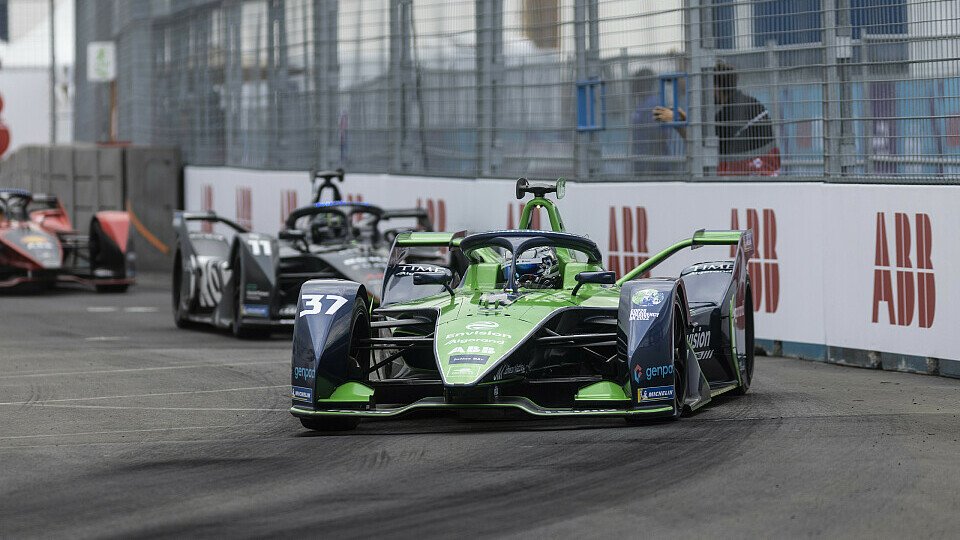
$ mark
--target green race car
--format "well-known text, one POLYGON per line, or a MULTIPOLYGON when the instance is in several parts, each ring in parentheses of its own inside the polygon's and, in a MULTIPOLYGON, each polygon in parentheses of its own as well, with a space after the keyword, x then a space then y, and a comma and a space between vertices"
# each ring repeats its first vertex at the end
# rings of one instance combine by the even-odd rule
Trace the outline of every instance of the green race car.
POLYGON ((630 421, 679 417, 725 392, 746 393, 753 375, 753 308, 746 264, 754 249, 750 231, 699 231, 656 255, 620 278, 602 268, 602 253, 591 239, 566 232, 558 209, 546 194, 563 195, 565 183, 533 184, 521 178, 517 185, 517 198, 533 195, 523 208, 519 229, 476 233, 400 233, 395 240, 384 276, 380 307, 370 310, 364 285, 346 280, 312 280, 302 285, 295 324, 292 360, 292 412, 306 428, 318 430, 353 429, 364 418, 387 418, 422 409, 477 410, 513 410, 540 417, 617 416, 630 421), (685 269, 679 277, 639 278, 677 251, 704 245, 736 245, 734 260, 701 263, 685 269), (446 265, 408 262, 409 255, 424 247, 448 249, 446 265), (532 211, 539 206, 547 211, 552 231, 529 230, 532 211))

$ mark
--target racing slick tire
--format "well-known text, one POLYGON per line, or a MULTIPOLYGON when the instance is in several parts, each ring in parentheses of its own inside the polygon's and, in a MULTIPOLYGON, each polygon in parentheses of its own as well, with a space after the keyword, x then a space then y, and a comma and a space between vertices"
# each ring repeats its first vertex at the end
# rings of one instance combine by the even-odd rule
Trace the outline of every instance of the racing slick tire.
POLYGON ((755 355, 755 347, 753 310, 752 291, 748 279, 745 294, 744 310, 745 324, 745 356, 743 369, 741 375, 741 383, 732 393, 736 395, 743 395, 747 393, 752 383, 752 378, 754 373, 755 355))
MULTIPOLYGON (((672 331, 674 340, 673 351, 674 387, 674 409, 671 415, 660 420, 674 421, 679 419, 684 413, 687 384, 685 359, 687 354, 687 339, 686 330, 687 326, 680 303, 675 300, 674 305, 673 329, 672 331)), ((644 424, 650 421, 641 415, 632 415, 624 418, 630 424, 644 424)))
MULTIPOLYGON (((102 236, 106 236, 98 220, 94 219, 91 224, 91 228, 89 238, 89 244, 91 271, 93 270, 94 262, 98 260, 101 256, 101 249, 100 240, 102 236)), ((110 294, 117 293, 124 293, 129 289, 129 284, 95 284, 94 287, 97 293, 106 293, 110 294)))
POLYGON ((240 339, 248 339, 252 340, 265 339, 269 338, 271 334, 270 329, 256 328, 252 328, 243 324, 241 320, 242 314, 242 287, 239 285, 243 283, 244 270, 241 258, 237 255, 230 267, 234 269, 235 283, 233 290, 234 310, 231 328, 233 335, 240 339))
MULTIPOLYGON (((371 357, 370 350, 363 347, 362 342, 370 336, 370 327, 366 301, 360 298, 355 304, 351 320, 350 345, 347 356, 348 368, 348 373, 351 380, 369 380, 371 357)), ((347 431, 355 429, 361 421, 360 417, 331 416, 327 417, 300 418, 300 422, 304 428, 317 431, 347 431)))
POLYGON ((186 316, 186 314, 181 307, 181 299, 183 274, 181 253, 178 249, 175 254, 174 263, 172 291, 173 312, 174 322, 177 327, 182 329, 191 328, 195 326, 186 316))

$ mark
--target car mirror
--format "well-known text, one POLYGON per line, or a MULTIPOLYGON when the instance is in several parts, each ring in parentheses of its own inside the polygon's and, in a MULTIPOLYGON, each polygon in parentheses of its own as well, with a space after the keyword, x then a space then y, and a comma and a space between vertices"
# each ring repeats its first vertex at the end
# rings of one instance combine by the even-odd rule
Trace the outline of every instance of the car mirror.
POLYGON ((305 241, 306 237, 306 233, 304 231, 296 229, 288 229, 280 231, 279 235, 279 239, 292 242, 301 241, 305 241))
POLYGON ((615 272, 609 271, 585 271, 578 273, 575 277, 577 283, 572 292, 572 296, 576 296, 581 286, 587 283, 591 283, 605 285, 612 285, 616 283, 616 276, 615 272))
POLYGON ((286 229, 279 232, 278 236, 280 240, 290 242, 297 249, 303 251, 307 249, 308 244, 306 240, 306 234, 304 231, 297 229, 286 229), (297 247, 298 244, 301 247, 297 247))
POLYGON ((442 285, 447 292, 453 297, 454 293, 450 285, 453 279, 452 273, 447 270, 444 271, 430 272, 417 272, 413 274, 413 281, 414 285, 424 285, 431 284, 442 285))

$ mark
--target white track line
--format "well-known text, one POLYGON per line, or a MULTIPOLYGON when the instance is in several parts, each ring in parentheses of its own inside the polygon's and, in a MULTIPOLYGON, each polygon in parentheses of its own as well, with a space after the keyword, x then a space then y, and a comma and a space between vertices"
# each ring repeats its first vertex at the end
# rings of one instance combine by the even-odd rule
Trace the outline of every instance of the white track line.
POLYGON ((283 388, 288 388, 290 385, 274 385, 268 386, 234 388, 211 390, 201 390, 160 393, 121 395, 88 397, 55 399, 32 401, 0 402, 0 406, 9 405, 19 406, 26 405, 93 400, 100 400, 128 398, 185 395, 229 392, 283 388))
POLYGON ((275 360, 271 361, 239 362, 231 363, 178 365, 174 366, 167 366, 136 368, 126 368, 106 370, 74 371, 68 372, 46 373, 21 374, 13 375, 1 375, 0 379, 11 379, 64 376, 117 373, 152 371, 184 369, 212 368, 223 367, 233 367, 251 365, 276 364, 288 364, 290 360, 275 360))
POLYGON ((289 412, 289 408, 222 408, 214 407, 210 408, 198 407, 155 407, 133 406, 80 405, 68 405, 48 404, 41 402, 32 402, 23 406, 76 409, 105 409, 128 410, 146 410, 187 411, 239 412, 289 412))
POLYGON ((156 432, 205 429, 215 429, 235 427, 248 427, 242 424, 234 424, 232 425, 194 426, 182 427, 160 428, 129 430, 122 430, 83 432, 60 433, 16 436, 0 436, 0 440, 12 440, 34 438, 65 437, 70 436, 82 436, 101 435, 156 432))

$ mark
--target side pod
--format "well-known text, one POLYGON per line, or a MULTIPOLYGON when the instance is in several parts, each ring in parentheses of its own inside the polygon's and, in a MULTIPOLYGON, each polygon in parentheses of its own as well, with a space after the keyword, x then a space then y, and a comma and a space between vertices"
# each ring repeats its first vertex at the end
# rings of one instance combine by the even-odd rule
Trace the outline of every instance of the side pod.
POLYGON ((308 280, 301 288, 293 334, 291 383, 293 405, 314 407, 317 399, 329 399, 335 388, 351 379, 350 375, 358 368, 348 357, 353 327, 353 316, 358 303, 368 296, 364 286, 355 282, 333 279, 308 280))
MULTIPOLYGON (((674 324, 681 324, 686 337, 688 309, 682 282, 672 279, 643 279, 627 282, 622 286, 618 312, 618 326, 625 348, 632 398, 638 406, 657 405, 672 405, 678 379, 674 364, 674 324)), ((684 352, 682 366, 685 380, 684 403, 691 409, 695 409, 710 401, 709 385, 687 339, 682 345, 684 352)))

